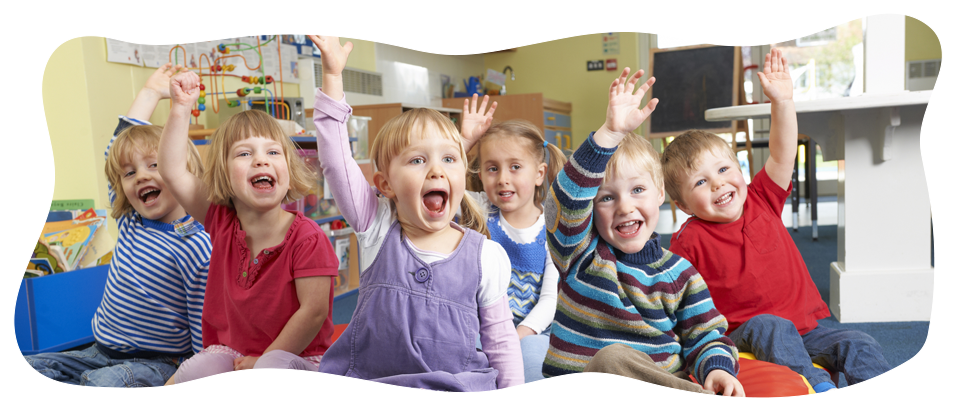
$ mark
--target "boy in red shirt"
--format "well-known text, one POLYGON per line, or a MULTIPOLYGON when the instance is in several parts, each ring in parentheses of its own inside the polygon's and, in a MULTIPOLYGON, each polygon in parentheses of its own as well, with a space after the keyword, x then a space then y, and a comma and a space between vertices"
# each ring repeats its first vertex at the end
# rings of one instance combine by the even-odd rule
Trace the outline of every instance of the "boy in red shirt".
POLYGON ((734 152, 723 139, 711 133, 695 130, 679 135, 665 150, 662 159, 666 190, 679 208, 692 217, 672 236, 670 251, 687 259, 702 275, 708 286, 716 307, 728 319, 730 336, 741 352, 752 352, 757 359, 786 366, 806 377, 817 393, 837 387, 827 372, 812 366, 813 361, 828 369, 845 373, 849 385, 875 377, 889 369, 878 342, 863 332, 819 327, 817 320, 831 315, 821 298, 797 249, 780 218, 783 207, 792 189, 791 177, 797 151, 797 125, 792 82, 785 59, 777 48, 765 56, 764 72, 758 73, 764 92, 771 101, 770 156, 764 167, 747 187, 734 152))

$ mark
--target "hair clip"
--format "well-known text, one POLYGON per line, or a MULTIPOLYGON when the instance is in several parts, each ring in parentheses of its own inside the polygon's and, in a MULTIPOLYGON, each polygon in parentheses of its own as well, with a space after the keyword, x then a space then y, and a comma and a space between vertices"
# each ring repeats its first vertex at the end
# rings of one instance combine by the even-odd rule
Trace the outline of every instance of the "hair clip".
POLYGON ((544 139, 543 146, 544 147, 546 148, 548 144, 549 143, 545 140, 544 139))

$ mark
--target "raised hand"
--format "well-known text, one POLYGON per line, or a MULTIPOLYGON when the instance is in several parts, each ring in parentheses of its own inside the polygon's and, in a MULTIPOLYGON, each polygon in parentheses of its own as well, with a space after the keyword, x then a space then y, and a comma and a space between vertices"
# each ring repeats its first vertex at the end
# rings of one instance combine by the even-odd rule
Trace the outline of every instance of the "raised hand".
POLYGON ((328 36, 308 35, 311 40, 321 52, 322 68, 323 74, 336 75, 340 75, 344 69, 347 58, 353 48, 352 42, 347 42, 342 46, 338 37, 328 36))
POLYGON ((147 80, 143 88, 145 90, 150 90, 158 93, 161 99, 166 99, 170 98, 170 90, 169 86, 171 78, 185 69, 182 65, 177 65, 173 67, 172 63, 166 63, 155 71, 147 80))
POLYGON ((793 97, 793 88, 792 79, 789 72, 787 61, 780 50, 773 48, 770 53, 766 54, 762 72, 757 72, 764 94, 769 98, 771 102, 779 102, 785 100, 791 100, 793 97))
POLYGON ((478 95, 474 94, 470 103, 468 99, 464 99, 464 107, 462 117, 461 132, 466 152, 481 138, 491 125, 493 118, 492 116, 497 106, 497 102, 492 103, 489 110, 485 113, 485 109, 490 98, 486 94, 479 108, 477 107, 478 95))
POLYGON ((651 78, 638 88, 635 87, 638 79, 643 76, 643 70, 638 71, 627 81, 630 70, 628 66, 622 71, 621 76, 614 80, 609 89, 609 100, 605 125, 608 132, 621 140, 628 133, 639 127, 655 108, 658 102, 656 98, 649 101, 644 107, 640 108, 641 101, 649 89, 655 82, 655 78, 651 78))
POLYGON ((168 90, 172 100, 175 105, 181 107, 189 108, 198 100, 200 91, 199 86, 200 82, 200 78, 196 73, 189 71, 185 71, 172 77, 169 83, 168 90))

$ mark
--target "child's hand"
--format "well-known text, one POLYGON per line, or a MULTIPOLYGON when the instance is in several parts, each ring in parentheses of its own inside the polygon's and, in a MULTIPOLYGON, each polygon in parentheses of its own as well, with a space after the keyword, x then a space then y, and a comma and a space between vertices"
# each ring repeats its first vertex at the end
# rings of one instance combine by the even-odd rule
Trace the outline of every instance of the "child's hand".
POLYGON ((463 141, 466 153, 481 138, 491 125, 493 119, 492 116, 497 106, 497 102, 493 102, 489 110, 484 114, 489 98, 486 94, 479 108, 477 108, 478 95, 474 94, 470 103, 468 99, 464 99, 464 108, 462 116, 461 131, 463 141))
POLYGON ((308 35, 311 40, 321 52, 322 67, 323 75, 339 75, 343 72, 347 58, 353 48, 352 42, 347 42, 342 46, 338 37, 326 36, 308 35))
POLYGON ((766 54, 762 72, 757 72, 764 93, 773 103, 793 99, 793 84, 789 72, 787 60, 778 49, 773 48, 770 53, 766 54))
POLYGON ((198 100, 200 91, 199 87, 200 79, 198 75, 190 71, 186 71, 173 76, 169 83, 168 90, 174 104, 181 107, 189 108, 198 100))
POLYGON ((634 92, 637 81, 644 74, 642 69, 627 80, 630 70, 628 66, 622 72, 619 78, 615 79, 610 87, 606 120, 603 127, 615 143, 601 147, 614 147, 629 133, 636 129, 652 113, 658 102, 657 98, 652 99, 641 109, 640 104, 646 93, 656 80, 652 77, 648 80, 634 92))
POLYGON ((234 370, 239 371, 237 370, 252 369, 255 364, 259 357, 244 356, 246 357, 242 357, 234 359, 234 370))
POLYGON ((172 63, 166 63, 155 71, 147 80, 142 90, 150 90, 158 93, 160 99, 166 99, 170 98, 170 90, 169 86, 171 78, 175 75, 185 70, 181 65, 172 66, 172 63))
POLYGON ((741 384, 738 380, 726 371, 718 369, 714 369, 708 373, 704 383, 704 389, 712 391, 715 393, 722 393, 723 396, 745 397, 745 393, 741 384))

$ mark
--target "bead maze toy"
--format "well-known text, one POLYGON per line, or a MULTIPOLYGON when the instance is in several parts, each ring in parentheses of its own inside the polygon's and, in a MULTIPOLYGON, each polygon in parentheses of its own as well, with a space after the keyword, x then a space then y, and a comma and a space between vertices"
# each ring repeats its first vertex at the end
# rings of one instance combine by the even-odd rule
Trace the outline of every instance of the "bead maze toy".
MULTIPOLYGON (((218 114, 219 110, 218 97, 224 98, 228 107, 252 108, 253 103, 252 99, 242 99, 251 95, 265 95, 264 103, 267 112, 277 119, 289 119, 291 111, 288 105, 284 101, 284 87, 282 75, 282 61, 281 44, 278 40, 279 36, 272 36, 263 43, 257 35, 256 46, 242 42, 232 43, 221 43, 215 48, 221 55, 212 60, 205 54, 200 54, 197 71, 202 81, 200 85, 200 96, 191 114, 198 124, 198 118, 207 108, 205 99, 209 98, 212 111, 218 114), (273 42, 278 51, 279 75, 278 84, 271 75, 265 75, 263 64, 262 49, 273 42), (240 58, 245 68, 253 72, 258 71, 261 75, 253 76, 242 76, 231 74, 237 65, 225 63, 240 58), (234 77, 249 85, 233 91, 225 91, 225 77, 234 77), (254 50, 260 59, 255 67, 251 67, 241 51, 254 50), (268 85, 272 85, 272 90, 268 90, 268 85), (233 94, 235 98, 226 97, 233 94)), ((169 61, 174 64, 179 64, 179 54, 178 50, 182 50, 183 62, 188 52, 180 45, 176 45, 169 50, 169 61)))

